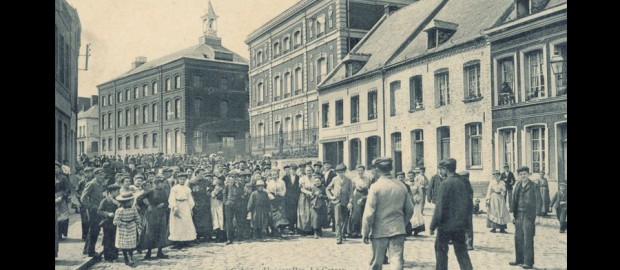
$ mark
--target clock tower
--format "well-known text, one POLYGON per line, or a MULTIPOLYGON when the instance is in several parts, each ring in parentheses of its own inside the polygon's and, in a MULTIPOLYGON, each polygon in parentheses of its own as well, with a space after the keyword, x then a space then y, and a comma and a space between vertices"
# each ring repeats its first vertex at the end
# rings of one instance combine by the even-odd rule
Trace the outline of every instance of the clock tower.
POLYGON ((202 16, 201 15, 203 31, 203 35, 200 39, 200 43, 203 44, 217 45, 221 45, 221 39, 217 35, 217 22, 218 16, 215 14, 213 6, 210 0, 208 2, 208 8, 207 13, 202 16))

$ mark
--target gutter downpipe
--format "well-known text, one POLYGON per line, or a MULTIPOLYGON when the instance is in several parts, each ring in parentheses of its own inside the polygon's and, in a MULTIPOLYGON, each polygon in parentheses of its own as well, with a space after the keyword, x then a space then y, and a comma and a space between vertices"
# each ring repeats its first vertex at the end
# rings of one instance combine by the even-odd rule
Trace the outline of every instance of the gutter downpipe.
MULTIPOLYGON (((116 81, 114 81, 113 84, 114 85, 113 88, 114 90, 113 97, 116 101, 114 103, 114 111, 113 116, 115 119, 114 136, 113 141, 115 145, 114 150, 114 156, 118 155, 117 154, 118 145, 116 145, 118 141, 117 139, 117 135, 119 124, 118 122, 117 124, 118 119, 117 110, 118 101, 117 96, 116 81)), ((111 120, 109 119, 108 119, 109 121, 111 120)))
MULTIPOLYGON (((386 71, 385 67, 381 67, 381 79, 382 83, 381 87, 382 91, 382 105, 383 103, 382 109, 382 113, 383 123, 382 127, 383 131, 383 141, 382 139, 383 149, 384 153, 387 153, 386 144, 387 137, 386 136, 386 126, 385 128, 386 122, 386 113, 385 106, 386 108, 385 101, 385 89, 386 71)), ((386 155, 382 155, 379 153, 380 156, 384 156, 386 155)))
POLYGON ((159 112, 160 129, 159 136, 157 136, 161 138, 159 146, 159 152, 164 152, 163 146, 166 142, 166 140, 163 128, 163 122, 164 116, 163 111, 164 113, 163 106, 164 106, 163 101, 163 91, 165 87, 165 83, 163 79, 162 67, 160 65, 159 70, 159 77, 158 91, 160 95, 160 98, 158 106, 159 112))

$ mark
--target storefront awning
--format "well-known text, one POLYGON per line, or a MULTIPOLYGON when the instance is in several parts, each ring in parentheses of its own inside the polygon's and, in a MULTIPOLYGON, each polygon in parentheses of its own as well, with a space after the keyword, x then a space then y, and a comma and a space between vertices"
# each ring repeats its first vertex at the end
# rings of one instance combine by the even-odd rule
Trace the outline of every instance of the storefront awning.
POLYGON ((326 143, 337 142, 341 141, 345 141, 346 139, 346 137, 338 137, 336 138, 332 138, 324 139, 319 141, 321 144, 326 143))

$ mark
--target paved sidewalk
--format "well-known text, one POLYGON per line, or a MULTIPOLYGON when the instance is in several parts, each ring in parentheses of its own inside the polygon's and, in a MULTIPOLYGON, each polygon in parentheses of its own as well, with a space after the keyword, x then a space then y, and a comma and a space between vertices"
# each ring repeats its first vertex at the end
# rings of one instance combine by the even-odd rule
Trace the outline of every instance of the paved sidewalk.
MULTIPOLYGON (((59 242, 59 249, 58 256, 55 260, 55 270, 66 270, 87 269, 98 261, 92 258, 82 254, 84 242, 81 238, 82 229, 81 224, 80 214, 72 212, 70 216, 70 224, 68 232, 69 233, 68 237, 59 242)), ((101 232, 96 246, 96 250, 99 254, 103 249, 101 244, 102 234, 101 232)))

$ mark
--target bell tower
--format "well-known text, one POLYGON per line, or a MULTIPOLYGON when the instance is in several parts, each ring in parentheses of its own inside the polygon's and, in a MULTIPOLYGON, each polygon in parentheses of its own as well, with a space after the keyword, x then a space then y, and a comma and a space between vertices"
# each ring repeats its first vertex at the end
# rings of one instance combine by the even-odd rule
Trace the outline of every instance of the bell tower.
POLYGON ((218 16, 215 14, 213 6, 210 0, 208 2, 208 8, 207 13, 202 16, 201 15, 203 31, 203 35, 200 39, 200 43, 202 44, 217 45, 221 45, 221 39, 217 35, 217 22, 218 16))

